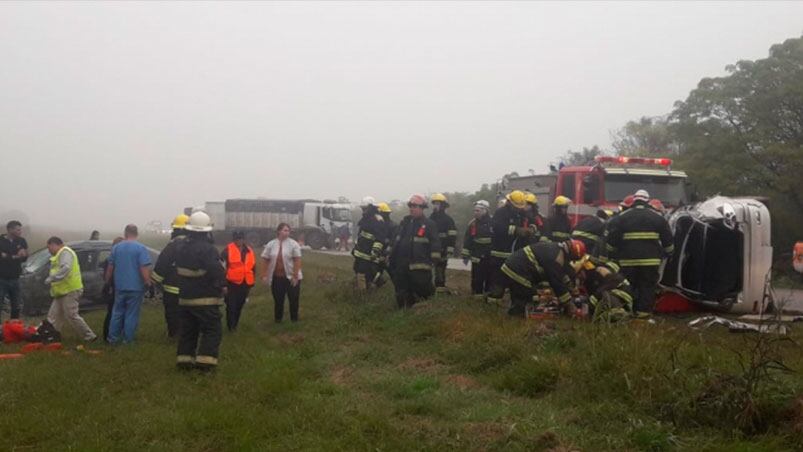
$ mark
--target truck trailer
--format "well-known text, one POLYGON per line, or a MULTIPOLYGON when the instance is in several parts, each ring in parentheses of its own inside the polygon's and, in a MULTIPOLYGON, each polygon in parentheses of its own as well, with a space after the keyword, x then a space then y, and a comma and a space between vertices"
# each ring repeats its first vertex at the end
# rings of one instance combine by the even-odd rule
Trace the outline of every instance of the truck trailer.
POLYGON ((276 237, 276 229, 280 223, 288 223, 292 230, 292 236, 314 249, 329 248, 333 246, 339 230, 352 227, 351 208, 349 204, 307 199, 302 200, 258 199, 231 199, 221 202, 206 202, 204 206, 194 208, 189 210, 204 210, 213 221, 213 232, 216 242, 224 243, 229 240, 233 231, 241 231, 245 233, 246 241, 253 246, 261 246, 276 237))

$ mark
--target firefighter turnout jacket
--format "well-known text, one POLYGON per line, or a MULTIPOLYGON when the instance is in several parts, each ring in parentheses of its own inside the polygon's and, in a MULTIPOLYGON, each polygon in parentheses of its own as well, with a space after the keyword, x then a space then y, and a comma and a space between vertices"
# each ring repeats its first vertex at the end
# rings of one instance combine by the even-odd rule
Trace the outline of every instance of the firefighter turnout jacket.
POLYGON ((494 214, 492 222, 491 256, 496 258, 505 259, 511 256, 513 252, 522 248, 529 243, 531 234, 527 214, 514 208, 510 203, 506 203, 503 207, 499 208, 494 214))
POLYGON ((358 223, 359 231, 356 243, 352 252, 353 256, 358 259, 373 263, 378 263, 381 259, 388 239, 387 238, 388 229, 384 222, 382 216, 375 212, 366 212, 358 223))
POLYGON ((659 266, 663 258, 671 255, 674 250, 673 236, 668 222, 662 215, 651 208, 645 202, 637 201, 631 208, 608 222, 606 233, 606 246, 611 256, 622 267, 659 266))
POLYGON ((528 245, 512 254, 505 262, 501 271, 512 280, 521 285, 530 288, 534 288, 537 282, 547 281, 558 299, 562 303, 568 302, 571 298, 570 288, 572 284, 571 277, 574 273, 568 260, 566 253, 559 243, 543 242, 532 245, 528 245))
POLYGON ((545 242, 550 240, 550 232, 547 221, 537 210, 528 212, 528 221, 531 232, 530 243, 534 244, 540 242, 545 242))
POLYGON ((174 236, 171 240, 160 253, 156 262, 151 276, 153 281, 161 285, 164 292, 175 295, 179 295, 179 285, 178 276, 176 270, 176 257, 182 247, 186 244, 187 236, 183 234, 174 236))
POLYGON ((548 220, 549 238, 555 242, 560 242, 568 240, 571 238, 571 224, 568 215, 561 215, 553 214, 548 220))
POLYGON ((491 224, 492 220, 490 215, 486 214, 478 219, 472 219, 469 223, 464 236, 463 247, 461 253, 462 257, 470 259, 474 263, 479 263, 481 259, 489 257, 491 253, 491 245, 492 235, 491 224))
POLYGON ((203 236, 190 236, 186 242, 176 254, 176 270, 178 277, 179 296, 179 306, 199 306, 222 305, 222 290, 226 285, 226 274, 215 247, 203 236))
POLYGON ((430 219, 436 223, 439 234, 439 238, 441 243, 441 255, 444 260, 453 255, 455 247, 457 235, 457 230, 453 218, 444 211, 442 209, 434 212, 430 215, 430 219))
POLYGON ((571 234, 571 238, 582 241, 586 245, 587 254, 594 257, 599 257, 602 251, 605 228, 605 222, 599 216, 590 216, 578 222, 571 234))
POLYGON ((399 266, 406 266, 410 270, 424 270, 431 271, 433 264, 442 258, 441 251, 442 247, 436 223, 432 220, 425 217, 415 218, 408 215, 399 224, 390 259, 390 266, 395 269, 399 266))
POLYGON ((620 272, 620 268, 615 262, 609 262, 599 265, 595 265, 594 268, 585 272, 585 286, 589 295, 589 303, 596 308, 599 302, 603 297, 605 292, 608 292, 621 300, 624 308, 627 312, 632 312, 633 306, 633 299, 632 290, 629 282, 620 272))

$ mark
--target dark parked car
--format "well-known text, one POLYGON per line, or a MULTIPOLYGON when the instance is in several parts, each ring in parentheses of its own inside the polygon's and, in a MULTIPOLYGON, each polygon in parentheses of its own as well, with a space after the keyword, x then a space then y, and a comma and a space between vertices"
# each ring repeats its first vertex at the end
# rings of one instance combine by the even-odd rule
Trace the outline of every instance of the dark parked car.
MULTIPOLYGON (((82 273, 84 292, 80 304, 81 310, 86 310, 104 307, 101 294, 104 283, 103 270, 101 265, 111 253, 112 241, 78 241, 65 244, 76 252, 82 273)), ((31 254, 23 267, 23 272, 20 278, 20 282, 23 305, 23 314, 27 316, 34 316, 46 313, 50 307, 51 299, 49 292, 49 286, 43 282, 49 274, 51 254, 45 247, 31 254)), ((155 262, 159 252, 148 247, 153 262, 155 262)))

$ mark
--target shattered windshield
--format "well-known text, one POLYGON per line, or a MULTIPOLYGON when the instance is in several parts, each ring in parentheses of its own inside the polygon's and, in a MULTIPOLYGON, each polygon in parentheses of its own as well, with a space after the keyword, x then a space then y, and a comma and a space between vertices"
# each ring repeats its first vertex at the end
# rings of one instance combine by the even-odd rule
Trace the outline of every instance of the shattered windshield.
POLYGON ((637 190, 642 189, 646 190, 653 199, 660 199, 665 205, 676 206, 688 203, 688 198, 685 186, 685 179, 678 177, 657 176, 624 174, 607 174, 604 181, 605 193, 605 199, 610 202, 619 201, 623 200, 626 196, 634 194, 637 190))
POLYGON ((44 248, 30 255, 24 264, 23 271, 27 273, 33 273, 37 271, 41 268, 48 263, 51 256, 47 248, 44 248))

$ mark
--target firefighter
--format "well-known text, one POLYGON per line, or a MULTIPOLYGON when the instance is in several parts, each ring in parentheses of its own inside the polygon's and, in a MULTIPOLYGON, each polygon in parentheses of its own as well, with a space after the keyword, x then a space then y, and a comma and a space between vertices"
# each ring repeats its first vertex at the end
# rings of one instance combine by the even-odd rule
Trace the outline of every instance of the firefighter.
POLYGON ((526 210, 527 206, 525 193, 515 189, 505 197, 505 203, 497 209, 492 218, 491 227, 492 232, 491 241, 491 247, 490 270, 492 274, 492 287, 486 299, 488 303, 500 305, 505 291, 505 277, 501 270, 502 266, 507 258, 515 251, 522 248, 530 243, 532 231, 529 227, 526 210))
POLYGON ((436 223, 424 215, 424 209, 428 208, 426 198, 422 195, 411 195, 408 204, 410 214, 403 219, 399 225, 390 257, 390 269, 395 287, 396 298, 399 309, 410 308, 418 301, 429 298, 435 291, 432 280, 432 271, 433 265, 441 260, 441 245, 436 223))
POLYGON ((598 263, 588 260, 583 265, 584 285, 589 296, 589 313, 594 321, 601 321, 612 322, 625 319, 631 315, 633 308, 633 302, 632 289, 627 279, 622 274, 618 265, 614 262, 598 263))
POLYGON ((501 270, 506 277, 505 283, 511 293, 511 306, 507 313, 512 316, 524 316, 527 303, 531 300, 534 289, 539 283, 544 282, 548 283, 561 306, 563 311, 568 311, 572 297, 574 270, 571 265, 571 261, 583 259, 586 252, 584 243, 578 240, 571 240, 566 241, 538 243, 533 245, 528 245, 512 254, 504 263, 501 270))
POLYGON ((664 205, 659 199, 655 198, 649 201, 649 206, 659 213, 663 215, 666 213, 666 209, 664 205))
POLYGON ((488 201, 480 200, 474 203, 473 219, 469 223, 465 232, 461 254, 465 265, 471 260, 471 285, 473 296, 483 298, 490 289, 492 270, 490 261, 491 243, 491 224, 490 207, 488 201))
POLYGON ((620 209, 620 213, 622 213, 628 209, 633 205, 634 201, 634 196, 632 195, 627 195, 622 201, 619 205, 620 209))
POLYGON ((454 255, 457 233, 454 219, 445 212, 449 205, 446 196, 440 193, 437 193, 431 197, 431 202, 433 211, 429 218, 436 223, 439 233, 439 237, 441 245, 441 258, 435 265, 434 274, 436 293, 441 294, 448 294, 449 292, 446 286, 446 270, 448 262, 448 257, 454 255))
POLYGON ((226 290, 226 274, 215 246, 208 241, 208 234, 212 229, 211 219, 204 211, 197 211, 191 215, 185 228, 187 232, 186 243, 177 250, 175 262, 178 277, 180 317, 181 323, 177 354, 177 366, 181 369, 189 369, 194 367, 201 370, 211 370, 217 368, 219 349, 222 336, 221 314, 220 310, 226 290))
POLYGON ((171 240, 160 253, 156 262, 151 276, 152 280, 161 286, 167 332, 169 339, 178 337, 180 322, 179 315, 179 296, 178 277, 176 273, 175 262, 177 252, 186 242, 187 234, 185 228, 190 216, 182 214, 175 217, 172 224, 171 240))
POLYGON ((587 252, 590 256, 598 258, 602 257, 605 261, 603 241, 605 227, 606 223, 613 214, 613 212, 605 209, 598 209, 595 216, 587 217, 577 223, 571 234, 572 239, 583 241, 586 246, 587 252))
MULTIPOLYGON (((396 235, 398 226, 391 218, 392 210, 388 204, 384 202, 380 202, 378 205, 378 213, 382 216, 386 230, 385 239, 386 237, 385 245, 382 257, 380 258, 379 265, 380 271, 387 271, 388 261, 392 248, 392 243, 396 235)), ((378 277, 381 281, 382 276, 378 277)), ((384 280, 380 283, 383 284, 384 280)))
POLYGON ((356 286, 358 290, 368 290, 382 283, 380 262, 383 258, 383 254, 386 243, 387 229, 383 219, 378 210, 378 204, 373 197, 367 196, 361 201, 362 217, 358 223, 359 230, 355 245, 352 251, 354 258, 353 268, 356 278, 356 286))
POLYGON ((662 259, 670 256, 674 250, 673 236, 667 220, 649 206, 649 194, 644 190, 640 190, 635 193, 632 207, 609 222, 606 231, 606 239, 608 247, 623 273, 633 286, 634 298, 634 309, 637 314, 648 314, 652 312, 662 259))
POLYGON ((548 219, 549 237, 551 241, 558 242, 565 241, 571 239, 571 223, 568 214, 568 209, 573 201, 569 198, 561 195, 555 198, 552 205, 553 207, 553 215, 548 219))
POLYGON ((232 332, 237 329, 242 310, 245 304, 251 289, 255 283, 255 269, 256 257, 254 251, 245 241, 245 234, 241 231, 233 231, 232 240, 222 252, 220 256, 226 267, 227 291, 224 301, 226 306, 226 322, 228 331, 232 332))
POLYGON ((529 226, 532 230, 531 243, 536 243, 542 241, 549 241, 549 232, 546 220, 540 215, 537 197, 535 194, 529 192, 525 192, 525 197, 528 207, 527 209, 529 226))

